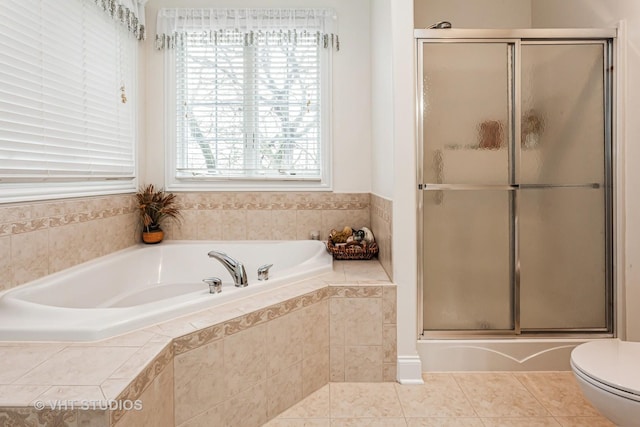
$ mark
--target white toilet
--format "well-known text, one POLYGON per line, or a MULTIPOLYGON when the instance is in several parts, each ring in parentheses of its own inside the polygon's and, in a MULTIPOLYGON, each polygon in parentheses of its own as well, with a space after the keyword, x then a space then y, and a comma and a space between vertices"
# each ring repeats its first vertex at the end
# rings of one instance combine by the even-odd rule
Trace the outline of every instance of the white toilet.
POLYGON ((571 367, 586 398, 595 407, 606 417, 618 426, 625 427, 640 426, 640 342, 628 342, 615 339, 592 341, 578 346, 571 352, 571 367))

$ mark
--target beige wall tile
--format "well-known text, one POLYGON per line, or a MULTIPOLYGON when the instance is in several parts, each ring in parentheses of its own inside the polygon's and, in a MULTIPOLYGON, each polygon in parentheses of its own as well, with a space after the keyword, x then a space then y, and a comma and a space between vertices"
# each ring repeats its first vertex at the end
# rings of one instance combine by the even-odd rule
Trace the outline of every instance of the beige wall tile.
POLYGON ((327 384, 314 392, 300 402, 285 411, 284 413, 280 414, 278 418, 283 419, 290 418, 288 419, 330 418, 330 413, 329 390, 329 385, 327 384))
POLYGON ((291 366, 286 370, 279 373, 267 379, 266 383, 267 391, 267 417, 270 419, 276 416, 299 401, 303 398, 303 388, 302 361, 291 366))
POLYGON ((225 389, 228 397, 234 396, 239 393, 259 383, 263 383, 267 376, 266 324, 261 324, 237 333, 224 339, 224 357, 225 389))
POLYGON ((296 211, 292 210, 273 210, 272 213, 273 240, 297 240, 297 232, 296 211))
POLYGON ((382 298, 331 298, 330 325, 330 339, 331 345, 349 345, 353 346, 372 345, 382 345, 382 298))
POLYGON ((382 305, 383 313, 383 324, 397 324, 397 286, 384 286, 383 289, 382 305))
POLYGON ((331 345, 330 350, 330 382, 345 382, 345 349, 344 345, 331 345))
POLYGON ((246 238, 249 240, 270 240, 274 238, 273 233, 273 228, 272 210, 246 210, 246 238))
POLYGON ((382 346, 383 344, 384 363, 392 363, 396 362, 397 358, 397 325, 383 325, 383 339, 382 346))
POLYGON ((125 412, 124 416, 115 424, 115 427, 138 427, 142 426, 167 427, 174 426, 174 420, 173 405, 167 403, 173 401, 174 397, 174 391, 173 386, 174 374, 173 365, 169 364, 155 379, 143 393, 140 397, 143 409, 139 411, 134 410, 125 412))
POLYGON ((176 425, 179 427, 200 427, 223 426, 225 425, 224 416, 224 403, 220 403, 214 407, 191 419, 182 424, 176 425))
POLYGON ((172 221, 168 222, 163 228, 170 239, 175 240, 194 240, 198 238, 198 211, 188 211, 182 211, 182 219, 179 223, 172 221))
POLYGON ((6 236, 4 237, 0 237, 0 291, 11 288, 16 285, 13 280, 13 275, 11 257, 11 236, 6 236))
POLYGON ((110 427, 109 418, 109 412, 105 410, 106 411, 96 410, 77 410, 77 421, 79 427, 110 427))
POLYGON ((345 346, 344 365, 345 363, 345 381, 350 382, 381 382, 383 379, 382 367, 383 369, 383 351, 382 346, 345 346))
POLYGON ((223 210, 222 213, 223 235, 223 240, 247 240, 247 226, 246 211, 242 210, 223 210))
POLYGON ((305 308, 301 311, 302 315, 304 337, 303 338, 303 357, 305 358, 321 352, 329 346, 329 300, 325 300, 305 308))
POLYGON ((75 265, 81 262, 80 246, 77 243, 77 237, 79 234, 79 224, 72 224, 66 226, 56 227, 49 229, 49 273, 53 273, 75 265))
POLYGON ((288 371, 293 365, 302 361, 303 355, 303 347, 305 335, 303 319, 303 312, 299 310, 277 318, 266 323, 267 369, 267 375, 272 376, 282 371, 288 371))
POLYGON ((222 227, 223 227, 221 210, 201 210, 197 212, 197 238, 200 240, 222 240, 223 236, 222 227))
POLYGON ((325 234, 323 236, 327 235, 331 229, 341 230, 346 226, 353 228, 359 229, 363 227, 371 228, 370 221, 370 212, 368 207, 363 209, 326 210, 322 210, 322 230, 325 234))
POLYGON ((395 363, 384 363, 383 366, 383 381, 388 382, 393 382, 397 381, 397 364, 395 363))
POLYGON ((326 385, 329 381, 330 363, 329 347, 326 346, 313 355, 309 355, 303 359, 302 365, 303 387, 303 396, 307 396, 311 393, 326 385))
POLYGON ((322 225, 322 215, 321 211, 313 210, 298 210, 296 213, 296 238, 300 240, 305 240, 310 238, 310 231, 320 231, 320 239, 325 240, 328 234, 328 230, 323 230, 322 225))
POLYGON ((19 284, 25 283, 43 276, 46 276, 49 272, 49 234, 48 230, 40 230, 29 233, 15 234, 11 238, 11 261, 13 272, 13 278, 12 283, 19 284))
POLYGON ((268 420, 267 413, 267 393, 266 381, 261 381, 249 389, 245 392, 225 401, 224 406, 224 427, 235 427, 239 426, 246 427, 260 427, 268 420), (251 400, 246 397, 251 395, 251 400))
POLYGON ((180 424, 213 407, 230 397, 224 388, 224 377, 225 373, 223 343, 219 340, 176 356, 174 360, 175 386, 175 423, 180 424))

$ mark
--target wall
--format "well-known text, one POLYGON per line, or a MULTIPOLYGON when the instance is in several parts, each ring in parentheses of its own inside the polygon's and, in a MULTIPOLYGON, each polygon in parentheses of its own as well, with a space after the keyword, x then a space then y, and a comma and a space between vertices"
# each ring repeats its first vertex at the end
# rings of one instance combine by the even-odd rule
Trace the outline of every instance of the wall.
POLYGON ((415 11, 414 18, 415 28, 424 28, 440 21, 450 21, 454 28, 528 28, 531 24, 531 0, 415 0, 415 11))
POLYGON ((0 207, 0 291, 8 289, 89 260, 133 245, 139 239, 135 229, 136 217, 133 197, 128 195, 115 196, 93 197, 32 203, 11 204, 0 207))
POLYGON ((637 237, 640 233, 640 195, 632 183, 640 182, 640 170, 633 165, 640 159, 640 145, 632 143, 640 138, 640 122, 634 119, 640 110, 640 100, 635 97, 625 95, 637 93, 640 89, 640 3, 635 0, 567 0, 560 2, 549 0, 532 0, 532 23, 534 27, 601 27, 612 28, 617 26, 620 20, 626 20, 627 36, 626 46, 621 46, 625 56, 620 64, 623 80, 623 92, 618 96, 620 132, 617 158, 620 171, 619 178, 621 209, 618 218, 623 244, 622 261, 625 269, 620 272, 624 289, 620 289, 622 313, 627 316, 618 316, 622 327, 626 327, 626 339, 640 341, 640 271, 637 266, 640 259, 640 241, 637 237))
POLYGON ((391 5, 389 0, 371 0, 371 64, 372 132, 371 137, 372 153, 371 176, 371 189, 374 194, 389 199, 393 199, 393 184, 394 180, 393 157, 393 118, 392 64, 390 60, 392 53, 391 39, 389 36, 391 32, 391 23, 389 19, 391 5))
POLYGON ((148 36, 146 43, 147 67, 146 85, 147 127, 147 145, 141 149, 147 160, 146 173, 141 180, 161 185, 164 181, 164 109, 163 104, 164 82, 164 54, 154 49, 155 26, 157 10, 164 7, 302 7, 333 7, 338 15, 341 50, 333 55, 333 112, 332 116, 333 142, 333 190, 338 193, 349 192, 369 192, 371 188, 371 98, 370 93, 371 81, 370 62, 369 0, 315 0, 311 1, 289 0, 282 1, 244 0, 150 0, 146 6, 146 13, 148 36))

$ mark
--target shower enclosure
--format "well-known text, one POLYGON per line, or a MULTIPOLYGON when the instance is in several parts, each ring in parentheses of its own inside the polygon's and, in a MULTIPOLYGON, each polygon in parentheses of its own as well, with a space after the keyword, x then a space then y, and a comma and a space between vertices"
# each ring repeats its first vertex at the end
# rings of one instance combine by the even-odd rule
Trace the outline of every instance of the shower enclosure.
POLYGON ((488 335, 516 337, 600 334, 613 334, 612 113, 612 44, 616 32, 605 30, 417 30, 419 163, 418 187, 421 300, 419 320, 424 339, 434 338, 488 335))

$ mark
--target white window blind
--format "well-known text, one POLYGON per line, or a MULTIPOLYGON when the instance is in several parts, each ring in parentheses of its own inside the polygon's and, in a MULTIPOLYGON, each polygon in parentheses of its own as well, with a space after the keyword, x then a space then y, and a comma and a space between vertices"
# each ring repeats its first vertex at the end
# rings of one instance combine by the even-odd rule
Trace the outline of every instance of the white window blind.
POLYGON ((326 182, 329 150, 328 112, 331 39, 319 32, 317 27, 289 29, 279 29, 276 19, 270 23, 269 16, 282 16, 275 13, 270 14, 261 10, 261 23, 268 31, 255 28, 251 31, 214 29, 206 32, 199 25, 197 32, 174 33, 162 42, 170 47, 169 54, 173 55, 174 79, 175 103, 169 114, 175 117, 175 143, 171 145, 175 179, 194 181, 268 181, 272 183, 278 181, 326 182))
POLYGON ((135 189, 135 133, 134 112, 135 80, 134 76, 135 38, 127 33, 126 29, 97 7, 93 0, 3 0, 0 16, 0 151, 0 183, 5 197, 48 195, 92 189, 135 189))

